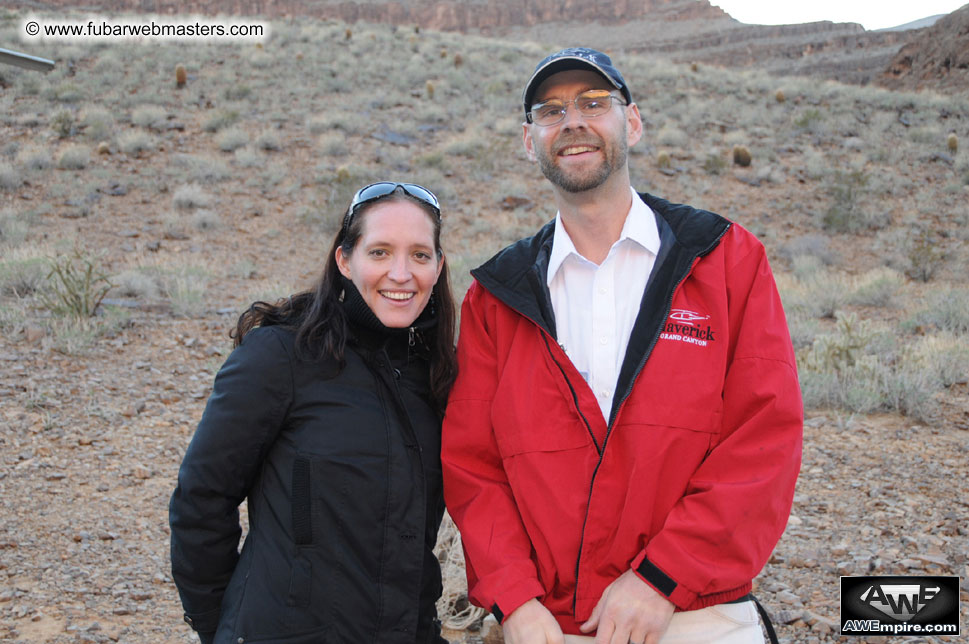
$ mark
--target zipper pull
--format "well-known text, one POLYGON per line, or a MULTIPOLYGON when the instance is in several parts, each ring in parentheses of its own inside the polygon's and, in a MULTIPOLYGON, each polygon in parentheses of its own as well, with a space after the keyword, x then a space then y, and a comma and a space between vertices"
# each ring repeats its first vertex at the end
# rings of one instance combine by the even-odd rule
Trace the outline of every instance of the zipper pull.
POLYGON ((411 347, 415 347, 415 336, 416 332, 415 327, 411 326, 409 329, 408 345, 411 347))

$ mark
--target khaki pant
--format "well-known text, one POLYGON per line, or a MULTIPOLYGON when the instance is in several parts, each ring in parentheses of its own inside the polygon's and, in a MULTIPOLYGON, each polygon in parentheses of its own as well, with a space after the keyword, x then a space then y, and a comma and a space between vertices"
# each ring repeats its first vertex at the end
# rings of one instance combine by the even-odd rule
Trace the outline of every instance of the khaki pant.
MULTIPOLYGON (((759 621, 758 612, 752 600, 739 603, 715 605, 698 610, 674 613, 668 629, 661 640, 661 644, 763 644, 764 640, 759 621)), ((595 637, 569 635, 565 635, 565 644, 592 644, 595 637)))

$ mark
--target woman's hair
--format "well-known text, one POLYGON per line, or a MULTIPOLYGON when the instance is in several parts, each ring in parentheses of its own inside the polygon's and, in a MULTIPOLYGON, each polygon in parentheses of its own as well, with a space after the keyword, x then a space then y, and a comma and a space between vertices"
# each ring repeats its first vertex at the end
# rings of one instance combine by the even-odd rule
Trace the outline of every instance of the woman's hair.
POLYGON ((440 242, 441 222, 436 212, 427 204, 398 190, 380 199, 360 205, 347 226, 341 227, 328 253, 322 274, 314 288, 279 300, 274 304, 261 301, 254 302, 240 317, 230 336, 238 347, 247 332, 258 326, 280 325, 295 330, 297 357, 312 359, 334 358, 342 364, 348 335, 348 322, 340 298, 343 288, 342 277, 336 261, 336 249, 342 247, 342 254, 349 259, 362 234, 367 212, 377 203, 406 200, 420 207, 433 222, 434 245, 439 260, 444 263, 428 305, 436 308, 437 324, 425 332, 430 350, 430 384, 432 401, 439 412, 443 413, 449 391, 458 371, 454 343, 456 312, 449 279, 449 272, 440 242))

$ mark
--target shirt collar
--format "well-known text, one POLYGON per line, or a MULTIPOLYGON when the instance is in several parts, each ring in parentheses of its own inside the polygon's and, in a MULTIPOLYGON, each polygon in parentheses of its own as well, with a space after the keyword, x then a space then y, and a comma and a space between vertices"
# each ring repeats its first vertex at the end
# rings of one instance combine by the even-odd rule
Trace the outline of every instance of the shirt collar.
MULTIPOLYGON (((632 202, 619 238, 613 248, 627 239, 637 244, 655 256, 659 253, 660 241, 654 213, 630 186, 632 194, 632 202)), ((561 215, 559 211, 556 215, 552 247, 549 259, 547 278, 547 285, 551 285, 553 279, 564 261, 573 254, 578 258, 582 257, 575 248, 574 244, 561 221, 561 215)))

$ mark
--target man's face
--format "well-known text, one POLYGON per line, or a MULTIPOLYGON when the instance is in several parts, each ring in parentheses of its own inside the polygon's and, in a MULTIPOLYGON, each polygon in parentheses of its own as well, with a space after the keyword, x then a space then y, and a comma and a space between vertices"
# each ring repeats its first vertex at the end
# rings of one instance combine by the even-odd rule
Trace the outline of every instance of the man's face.
POLYGON ((575 193, 591 190, 602 185, 618 170, 626 167, 628 146, 638 141, 642 133, 642 125, 636 105, 622 106, 616 101, 607 113, 590 119, 579 114, 572 102, 580 93, 593 89, 604 89, 616 93, 614 88, 599 74, 585 70, 569 70, 552 75, 539 86, 534 98, 535 104, 551 99, 560 99, 569 105, 564 121, 551 126, 524 124, 524 145, 529 158, 538 162, 543 173, 553 184, 568 192, 575 193))

